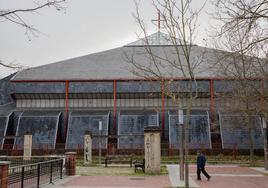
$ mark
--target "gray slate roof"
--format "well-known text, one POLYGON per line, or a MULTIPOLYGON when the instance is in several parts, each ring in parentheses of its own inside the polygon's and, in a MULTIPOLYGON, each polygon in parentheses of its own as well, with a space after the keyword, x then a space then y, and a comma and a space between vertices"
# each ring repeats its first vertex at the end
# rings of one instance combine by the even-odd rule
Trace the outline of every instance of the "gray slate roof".
MULTIPOLYGON (((130 61, 133 59, 140 64, 146 66, 152 66, 152 62, 146 51, 146 46, 143 46, 142 40, 140 40, 125 46, 97 53, 87 55, 54 63, 32 68, 27 69, 17 73, 12 80, 90 80, 102 80, 125 79, 137 79, 141 76, 132 73, 136 71, 130 61)), ((160 69, 165 77, 183 77, 180 71, 179 71, 165 61, 166 57, 171 62, 177 62, 177 54, 174 47, 167 39, 167 35, 161 33, 157 33, 149 36, 149 41, 151 41, 151 48, 153 53, 157 55, 157 61, 160 62, 160 69)), ((193 46, 193 50, 191 56, 191 62, 200 61, 201 56, 203 56, 201 65, 194 70, 196 77, 213 77, 213 72, 210 68, 215 59, 213 58, 213 54, 216 50, 206 48, 198 46, 193 46)))
POLYGON ((129 47, 134 46, 143 46, 147 45, 154 46, 172 46, 173 44, 169 36, 169 35, 166 34, 161 32, 157 32, 153 34, 148 36, 147 37, 136 41, 126 45, 127 46, 129 47))

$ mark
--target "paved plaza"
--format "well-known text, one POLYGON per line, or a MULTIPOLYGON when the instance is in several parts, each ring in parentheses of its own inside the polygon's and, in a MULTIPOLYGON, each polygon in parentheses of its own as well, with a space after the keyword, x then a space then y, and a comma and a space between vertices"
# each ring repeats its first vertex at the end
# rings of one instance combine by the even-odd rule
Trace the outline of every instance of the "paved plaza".
MULTIPOLYGON (((80 175, 64 179, 64 180, 56 182, 54 185, 45 186, 45 188, 112 188, 153 188, 174 187, 178 187, 178 185, 174 185, 174 181, 176 183, 171 177, 173 172, 178 173, 173 170, 178 169, 178 165, 171 165, 174 169, 170 171, 168 175, 143 176, 139 174, 138 176, 132 175, 94 175, 96 174, 86 176, 80 175)), ((242 167, 235 165, 208 165, 206 169, 212 177, 210 181, 207 181, 203 175, 202 177, 202 181, 196 181, 196 175, 195 173, 196 169, 195 165, 190 165, 190 176, 193 182, 193 187, 208 188, 268 188, 268 175, 264 173, 261 168, 256 168, 242 167)), ((93 172, 90 166, 89 168, 89 172, 93 172)), ((107 171, 111 170, 107 167, 107 171)))

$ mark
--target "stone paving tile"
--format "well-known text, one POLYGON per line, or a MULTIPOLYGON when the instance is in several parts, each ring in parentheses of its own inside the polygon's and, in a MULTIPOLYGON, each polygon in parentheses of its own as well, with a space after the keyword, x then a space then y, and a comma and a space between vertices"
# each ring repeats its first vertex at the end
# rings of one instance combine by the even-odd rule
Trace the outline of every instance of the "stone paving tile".
MULTIPOLYGON (((173 186, 171 187, 183 187, 185 185, 185 181, 180 180, 180 172, 179 165, 167 165, 168 172, 171 185, 173 186)), ((195 188, 200 187, 193 181, 192 177, 189 177, 189 186, 195 188)))
POLYGON ((268 188, 268 178, 267 176, 257 177, 227 177, 221 176, 223 177, 216 176, 218 177, 212 177, 210 181, 202 180, 204 181, 196 181, 197 184, 202 188, 268 188))
MULTIPOLYGON (((211 165, 206 167, 206 171, 210 174, 216 173, 217 174, 248 174, 259 174, 261 173, 253 169, 246 167, 237 167, 233 166, 229 167, 219 166, 211 166, 211 165)), ((190 169, 190 173, 196 173, 196 167, 194 166, 190 166, 189 171, 190 169)))
POLYGON ((268 171, 267 171, 262 167, 251 167, 251 169, 255 170, 264 174, 267 174, 268 176, 268 171))
MULTIPOLYGON (((225 166, 220 166, 208 165, 207 168, 208 172, 212 175, 211 181, 206 181, 205 177, 202 181, 196 181, 196 169, 195 165, 191 165, 190 170, 192 179, 202 188, 268 188, 268 176, 266 176, 262 173, 255 170, 247 167, 225 166)), ((58 183, 54 186, 50 185, 49 188, 160 188, 167 187, 171 186, 168 175, 164 176, 115 176, 117 175, 109 176, 105 176, 102 175, 98 176, 78 176, 70 178, 67 178, 64 182, 58 183)))
MULTIPOLYGON (((256 170, 246 167, 233 166, 233 167, 228 166, 224 167, 224 166, 220 167, 216 166, 208 166, 206 169, 208 172, 212 177, 210 181, 206 181, 206 178, 202 181, 196 181, 197 184, 202 188, 256 188, 268 188, 268 176, 264 176, 263 173, 260 172, 256 170)), ((190 166, 190 172, 194 175, 190 175, 196 179, 196 175, 195 174, 196 169, 194 166, 190 166)))
POLYGON ((78 186, 83 186, 98 187, 96 186, 105 187, 130 187, 151 188, 157 188, 170 187, 170 184, 168 176, 140 176, 136 177, 132 176, 80 176, 64 184, 64 186, 75 186, 80 185, 78 186))

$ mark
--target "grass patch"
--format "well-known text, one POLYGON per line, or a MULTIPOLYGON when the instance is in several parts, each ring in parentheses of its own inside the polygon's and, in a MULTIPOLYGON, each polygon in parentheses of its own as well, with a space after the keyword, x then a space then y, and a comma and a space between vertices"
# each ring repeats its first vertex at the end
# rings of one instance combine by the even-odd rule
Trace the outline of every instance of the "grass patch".
POLYGON ((135 174, 134 169, 135 168, 119 167, 107 167, 109 168, 101 167, 89 167, 91 168, 83 167, 78 167, 77 170, 78 174, 84 176, 95 176, 99 175, 108 176, 116 175, 125 176, 143 176, 162 175, 167 175, 168 173, 166 166, 161 166, 161 169, 160 174, 145 174, 142 170, 138 170, 135 174))
POLYGON ((87 167, 83 166, 84 167, 79 166, 81 167, 77 167, 77 173, 82 176, 96 176, 100 175, 105 176, 143 176, 164 175, 167 175, 168 173, 166 166, 161 166, 160 173, 161 174, 146 174, 140 169, 139 168, 135 174, 134 169, 134 167, 130 168, 125 166, 119 167, 108 167, 106 168, 103 166, 94 167, 94 166, 87 167))
MULTIPOLYGON (((218 154, 220 155, 208 155, 206 156, 208 164, 236 164, 241 166, 250 167, 262 167, 264 164, 264 157, 262 156, 254 156, 253 164, 250 164, 250 157, 246 155, 239 155, 234 158, 232 157, 234 156, 218 154)), ((98 156, 93 156, 92 159, 92 164, 86 165, 84 164, 84 160, 82 155, 79 155, 77 159, 77 166, 80 167, 99 167, 99 160, 98 156)), ((180 160, 179 161, 179 156, 162 156, 161 159, 161 166, 164 166, 168 164, 179 164, 180 160)), ((195 164, 196 162, 196 155, 189 155, 189 163, 195 164)), ((144 156, 140 156, 132 155, 133 161, 136 160, 141 160, 145 157, 144 156)), ((102 155, 101 160, 102 165, 104 165, 105 157, 103 156, 102 155)))

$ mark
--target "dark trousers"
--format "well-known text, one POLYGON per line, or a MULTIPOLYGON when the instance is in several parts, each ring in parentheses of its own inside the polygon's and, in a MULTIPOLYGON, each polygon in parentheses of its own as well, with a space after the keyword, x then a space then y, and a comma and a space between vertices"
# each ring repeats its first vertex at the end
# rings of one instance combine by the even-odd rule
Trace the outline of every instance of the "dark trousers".
POLYGON ((201 172, 208 178, 210 178, 209 174, 206 172, 205 167, 200 167, 202 168, 197 168, 197 178, 200 179, 201 179, 201 175, 200 177, 201 172))

